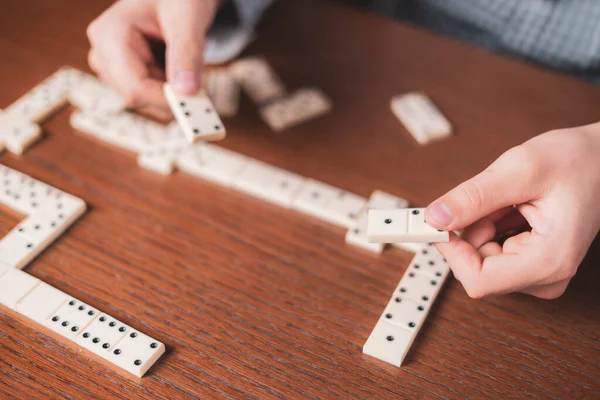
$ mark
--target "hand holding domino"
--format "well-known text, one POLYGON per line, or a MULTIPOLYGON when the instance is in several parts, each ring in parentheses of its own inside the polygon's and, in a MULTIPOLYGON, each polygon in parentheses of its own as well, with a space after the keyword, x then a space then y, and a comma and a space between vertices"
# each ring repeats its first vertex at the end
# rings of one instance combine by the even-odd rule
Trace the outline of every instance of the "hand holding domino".
POLYGON ((374 243, 391 243, 408 242, 412 243, 435 242, 449 242, 449 232, 436 229, 427 224, 424 215, 425 208, 405 208, 401 209, 369 209, 368 220, 367 234, 369 242, 374 243))

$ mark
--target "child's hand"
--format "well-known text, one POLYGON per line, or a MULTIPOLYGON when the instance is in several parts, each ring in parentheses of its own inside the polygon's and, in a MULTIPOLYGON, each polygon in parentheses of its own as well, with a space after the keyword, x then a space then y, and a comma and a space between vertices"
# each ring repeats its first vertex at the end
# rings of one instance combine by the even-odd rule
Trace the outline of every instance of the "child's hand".
POLYGON ((146 38, 163 39, 167 45, 166 64, 166 77, 181 94, 192 94, 200 89, 205 35, 213 19, 220 0, 119 0, 88 26, 88 35, 91 45, 88 60, 91 67, 100 77, 119 91, 127 101, 129 106, 136 108, 151 106, 166 107, 166 103, 162 94, 162 84, 165 80, 164 74, 155 62, 146 38))
POLYGON ((578 128, 553 131, 539 136, 506 152, 484 171, 451 191, 434 202, 427 208, 425 215, 427 222, 438 229, 453 230, 465 228, 462 239, 452 233, 450 242, 436 244, 448 261, 457 279, 463 284, 470 297, 479 298, 487 295, 520 292, 547 299, 557 298, 562 295, 590 246, 600 227, 600 123, 578 128), (528 223, 530 229, 508 239, 501 245, 493 240, 497 234, 517 229, 528 223))

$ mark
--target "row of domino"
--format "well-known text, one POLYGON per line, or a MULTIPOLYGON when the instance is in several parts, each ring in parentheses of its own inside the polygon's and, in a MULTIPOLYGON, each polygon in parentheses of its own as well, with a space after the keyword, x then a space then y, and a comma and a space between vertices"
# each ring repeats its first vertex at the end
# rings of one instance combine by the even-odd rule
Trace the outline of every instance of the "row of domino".
MULTIPOLYGON (((129 120, 125 113, 99 116, 85 111, 79 111, 72 114, 71 121, 74 128, 127 150, 138 152, 138 163, 141 167, 164 174, 171 174, 176 167, 185 172, 244 192, 282 206, 294 209, 347 229, 346 242, 377 253, 383 251, 384 243, 370 243, 367 235, 368 209, 404 208, 408 206, 408 202, 401 198, 376 190, 368 200, 360 196, 326 184, 278 168, 209 143, 190 144, 180 135, 172 133, 178 128, 164 128, 162 140, 158 140, 150 147, 140 147, 136 145, 147 132, 148 127, 142 128, 131 122, 128 128, 121 125, 124 120, 129 120)), ((416 237, 420 235, 429 235, 432 228, 424 223, 413 233, 416 237)), ((412 251, 420 249, 421 245, 413 243, 397 243, 396 245, 412 251)))
POLYGON ((5 166, 0 166, 0 204, 26 215, 25 219, 0 240, 0 304, 35 322, 44 326, 59 336, 70 341, 109 362, 139 377, 164 353, 164 345, 84 303, 33 277, 21 270, 56 239, 86 211, 86 205, 84 201, 65 192, 45 184, 29 176, 5 166))
POLYGON ((118 367, 138 377, 142 377, 164 352, 165 348, 163 344, 104 313, 72 297, 28 274, 18 269, 8 268, 0 272, 0 304, 41 325, 60 338, 69 342, 79 349, 84 349, 106 361, 111 365, 118 367))
POLYGON ((432 245, 428 245, 415 255, 369 337, 363 347, 363 353, 399 367, 402 363, 421 327, 450 271, 446 261, 432 245))

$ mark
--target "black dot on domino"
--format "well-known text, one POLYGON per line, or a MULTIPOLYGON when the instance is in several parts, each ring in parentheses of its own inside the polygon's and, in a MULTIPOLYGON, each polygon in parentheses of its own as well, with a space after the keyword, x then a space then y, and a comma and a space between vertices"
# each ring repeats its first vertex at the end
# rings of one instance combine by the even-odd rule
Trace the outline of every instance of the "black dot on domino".
POLYGON ((435 280, 431 280, 430 283, 432 286, 436 286, 437 285, 437 281, 435 280))
POLYGON ((73 300, 69 302, 70 307, 71 306, 73 306, 77 303, 73 300))
POLYGON ((429 299, 429 297, 427 296, 422 296, 422 300, 424 301, 428 301, 429 299))
POLYGON ((61 325, 64 327, 67 327, 69 324, 69 322, 67 321, 63 321, 61 325))
POLYGON ((119 349, 115 349, 113 353, 116 355, 120 355, 121 354, 121 350, 119 349))
POLYGON ((73 326, 71 329, 72 332, 77 332, 79 330, 78 326, 73 326))
POLYGON ((85 310, 85 306, 83 305, 82 305, 77 308, 81 311, 85 310))
POLYGON ((107 343, 105 343, 101 346, 105 349, 107 349, 111 346, 107 343))
POLYGON ((191 115, 191 113, 186 111, 185 114, 185 116, 190 117, 191 115))
POLYGON ((83 334, 83 337, 87 339, 88 338, 90 337, 90 334, 87 332, 83 334))
POLYGON ((423 311, 424 309, 424 307, 423 306, 419 306, 416 308, 420 311, 423 311))
POLYGON ((131 339, 132 338, 136 338, 137 337, 137 333, 133 332, 130 334, 131 339))
POLYGON ((106 317, 103 316, 99 318, 100 322, 105 322, 106 321, 106 317))
POLYGON ((113 321, 109 323, 109 326, 112 327, 116 326, 116 322, 113 321))
POLYGON ((409 322, 408 325, 409 327, 414 328, 415 327, 415 323, 413 322, 409 322))
POLYGON ((384 316, 388 319, 391 319, 392 318, 392 314, 390 313, 388 313, 384 316))
POLYGON ((56 316, 52 318, 52 321, 55 322, 59 321, 59 317, 57 316, 56 316))
POLYGON ((158 347, 158 344, 154 342, 150 344, 150 347, 154 349, 158 347))
POLYGON ((413 210, 412 213, 413 215, 417 215, 421 212, 418 210, 413 210))
POLYGON ((100 342, 100 339, 96 337, 97 338, 95 338, 91 341, 96 344, 100 342))
POLYGON ((395 302, 399 303, 403 300, 399 297, 396 297, 395 300, 395 302))
POLYGON ((416 275, 415 274, 411 272, 407 275, 412 278, 416 275))
POLYGON ((126 328, 124 327, 120 327, 119 330, 119 332, 125 332, 126 328))
POLYGON ((186 105, 186 103, 184 102, 180 102, 180 106, 183 107, 187 106, 186 105))
POLYGON ((140 366, 142 363, 142 361, 138 359, 139 360, 135 360, 134 363, 136 366, 140 366))
POLYGON ((392 219, 388 218, 384 220, 385 224, 390 224, 392 223, 392 219))
POLYGON ((197 135, 200 134, 200 130, 196 128, 194 128, 193 131, 193 133, 197 135))
POLYGON ((394 337, 390 335, 389 337, 388 335, 386 339, 391 342, 394 341, 394 337))

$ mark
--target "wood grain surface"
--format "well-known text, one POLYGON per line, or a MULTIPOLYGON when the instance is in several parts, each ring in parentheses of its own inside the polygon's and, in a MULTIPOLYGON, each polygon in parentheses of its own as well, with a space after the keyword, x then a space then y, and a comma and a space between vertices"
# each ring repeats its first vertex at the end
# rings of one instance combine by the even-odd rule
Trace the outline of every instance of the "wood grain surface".
MULTIPOLYGON (((345 245, 343 230, 179 172, 165 178, 137 167, 134 155, 94 141, 70 128, 68 108, 44 124, 45 138, 22 157, 2 153, 0 162, 84 199, 91 209, 61 238, 26 268, 28 272, 164 342, 168 351, 143 380, 127 378, 65 346, 3 308, 0 312, 0 398, 260 398, 600 398, 600 244, 597 240, 565 295, 554 302, 518 295, 471 300, 457 281, 450 277, 401 370, 362 355, 361 348, 409 262, 411 253, 390 249, 378 257, 345 245)), ((290 0, 277 3, 265 18, 256 41, 246 53, 265 55, 290 89, 315 84, 334 100, 334 113, 276 135, 266 127, 248 98, 243 99, 240 115, 225 121, 229 134, 222 146, 365 196, 380 188, 424 205, 485 167, 505 150, 547 130, 593 122, 600 118, 600 88, 489 53, 391 21, 322 1, 290 0), (456 126, 456 137, 420 148, 389 111, 389 97, 411 89, 427 92, 456 126)), ((86 70, 86 25, 112 2, 105 0, 3 0, 0 6, 0 109, 5 107, 65 63, 86 70)), ((17 216, 2 211, 0 227, 5 234, 18 220, 17 216)))

